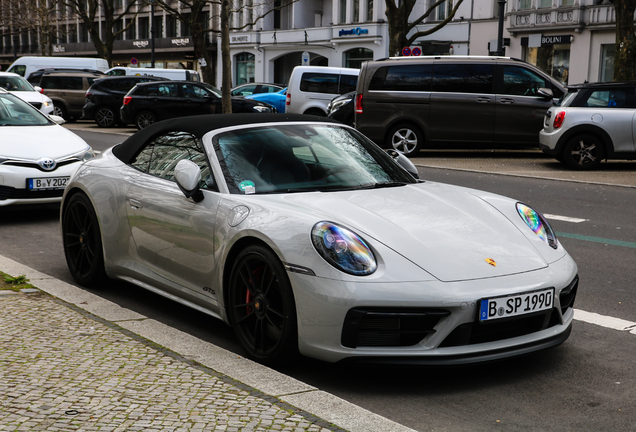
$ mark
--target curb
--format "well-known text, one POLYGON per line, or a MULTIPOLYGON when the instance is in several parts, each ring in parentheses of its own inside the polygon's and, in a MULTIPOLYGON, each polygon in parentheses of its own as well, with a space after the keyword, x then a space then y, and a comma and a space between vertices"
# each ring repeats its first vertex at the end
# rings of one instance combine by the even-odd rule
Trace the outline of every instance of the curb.
POLYGON ((174 357, 195 366, 200 365, 212 373, 227 377, 233 385, 242 385, 256 396, 271 402, 273 398, 298 410, 298 414, 302 415, 309 420, 320 424, 320 419, 339 428, 352 432, 413 432, 413 430, 344 400, 340 398, 236 354, 125 308, 79 288, 0 255, 0 268, 9 275, 24 275, 40 290, 64 302, 73 309, 94 319, 119 330, 143 342, 149 341, 166 349, 174 357))

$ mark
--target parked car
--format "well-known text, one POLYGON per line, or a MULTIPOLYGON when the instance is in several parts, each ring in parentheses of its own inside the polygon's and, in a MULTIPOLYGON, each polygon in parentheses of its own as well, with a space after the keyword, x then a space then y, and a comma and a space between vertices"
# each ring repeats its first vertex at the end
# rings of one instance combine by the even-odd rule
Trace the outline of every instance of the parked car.
POLYGON ((569 87, 566 95, 558 106, 549 108, 545 116, 544 127, 539 136, 541 150, 574 169, 581 170, 597 168, 603 159, 636 159, 636 140, 632 132, 636 126, 636 82, 604 82, 602 83, 587 83, 569 87))
POLYGON ((519 60, 503 57, 461 56, 426 56, 393 58, 363 63, 356 91, 355 122, 356 128, 379 145, 398 150, 409 156, 415 156, 424 145, 446 146, 467 143, 476 143, 487 146, 538 146, 538 132, 542 129, 544 112, 566 92, 562 84, 531 64, 519 60))
POLYGON ((256 94, 267 93, 274 93, 278 92, 285 87, 275 84, 263 83, 246 83, 232 88, 230 92, 231 96, 248 96, 256 94))
POLYGON ((82 117, 86 120, 95 120, 96 124, 101 127, 112 127, 118 124, 123 125, 120 118, 119 112, 122 105, 124 96, 138 83, 154 81, 163 81, 166 79, 149 76, 113 76, 98 79, 94 81, 93 85, 86 91, 82 117))
MULTIPOLYGON (((124 98, 120 111, 121 120, 125 123, 134 123, 138 129, 142 129, 158 121, 171 118, 204 114, 220 114, 222 110, 221 100, 222 96, 220 91, 207 83, 197 83, 181 81, 161 81, 157 82, 141 83, 132 88, 124 98)), ((265 113, 276 112, 274 107, 263 102, 249 100, 241 97, 232 97, 232 113, 247 113, 254 112, 265 113)))
POLYGON ((66 189, 61 211, 63 247, 71 276, 83 287, 107 282, 105 277, 125 280, 230 323, 249 358, 271 364, 293 361, 296 353, 331 362, 353 360, 431 364, 464 364, 525 354, 563 343, 571 332, 578 281, 577 267, 541 214, 519 201, 472 189, 415 179, 413 163, 393 149, 388 155, 355 129, 330 119, 286 114, 223 114, 172 119, 152 125, 82 166, 66 189))
POLYGON ((109 76, 144 76, 146 77, 151 76, 161 78, 164 80, 169 80, 192 81, 199 82, 201 81, 199 73, 195 70, 181 69, 151 68, 123 67, 118 66, 110 69, 105 73, 109 76))
MULTIPOLYGON (((57 124, 30 104, 1 88, 0 90, 0 207, 17 204, 38 204, 59 202, 67 183, 80 164, 94 156, 93 149, 77 135, 57 124)), ((58 122, 63 122, 62 118, 57 118, 58 122)))
POLYGON ((247 99, 255 100, 267 103, 271 105, 276 108, 279 113, 285 113, 285 108, 286 94, 287 88, 283 88, 282 90, 272 93, 259 93, 250 95, 244 97, 247 99))
POLYGON ((355 99, 356 91, 337 96, 327 105, 327 117, 332 118, 348 125, 353 126, 355 118, 354 108, 355 104, 355 99))
POLYGON ((54 108, 52 100, 47 96, 43 94, 40 88, 36 89, 26 80, 22 77, 16 74, 7 72, 0 72, 0 87, 19 97, 41 111, 45 114, 50 114, 53 112, 54 108))
POLYGON ((47 73, 42 76, 41 83, 44 93, 51 98, 54 104, 54 114, 63 118, 67 121, 73 121, 79 119, 82 115, 82 110, 85 103, 85 95, 87 90, 93 84, 95 80, 106 75, 100 73, 80 72, 56 72, 52 73, 47 73))
POLYGON ((296 66, 293 70, 289 80, 286 103, 286 113, 309 114, 323 116, 327 116, 327 105, 336 96, 356 90, 360 69, 318 66, 296 66))

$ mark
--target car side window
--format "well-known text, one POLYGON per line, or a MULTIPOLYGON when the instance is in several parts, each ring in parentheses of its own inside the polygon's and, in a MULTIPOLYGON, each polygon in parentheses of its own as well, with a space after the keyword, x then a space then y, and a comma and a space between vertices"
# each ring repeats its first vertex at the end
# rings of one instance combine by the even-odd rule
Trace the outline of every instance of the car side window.
POLYGON ((434 64, 433 71, 433 80, 432 91, 439 92, 474 93, 490 94, 493 93, 493 77, 494 65, 486 64, 461 63, 455 64, 434 64))
POLYGON ((256 90, 257 85, 254 85, 250 86, 246 86, 236 90, 233 95, 242 96, 248 96, 254 94, 256 90))
POLYGON ((183 94, 185 98, 205 98, 208 94, 203 88, 190 84, 182 84, 182 88, 183 94))
POLYGON ((358 77, 357 75, 348 75, 344 74, 340 76, 340 82, 338 94, 342 94, 357 90, 356 89, 358 77))
POLYGON ((507 95, 522 96, 538 96, 537 92, 539 88, 551 88, 550 84, 544 79, 537 74, 525 68, 517 66, 504 66, 503 71, 503 89, 502 93, 507 95))
POLYGON ((158 85, 157 86, 158 92, 160 96, 169 97, 177 97, 178 95, 178 85, 176 84, 160 84, 158 85))
POLYGON ((170 132, 155 138, 146 145, 136 157, 130 165, 145 173, 172 181, 174 181, 174 169, 179 161, 185 159, 190 160, 197 164, 201 171, 201 177, 200 188, 205 189, 218 191, 218 189, 209 166, 205 152, 199 140, 193 135, 186 132, 170 132))
POLYGON ((78 90, 83 90, 83 77, 68 77, 50 76, 48 77, 44 77, 42 81, 42 87, 46 89, 78 90))
POLYGON ((338 94, 339 80, 340 75, 336 74, 320 73, 311 73, 307 72, 302 74, 300 86, 300 91, 317 93, 338 94))
POLYGON ((633 89, 627 88, 616 88, 608 90, 595 90, 590 93, 584 106, 600 108, 632 108, 636 107, 636 96, 633 89))
POLYGON ((430 91, 432 82, 432 65, 398 65, 394 66, 387 66, 379 68, 375 73, 369 85, 369 90, 407 91, 430 91))

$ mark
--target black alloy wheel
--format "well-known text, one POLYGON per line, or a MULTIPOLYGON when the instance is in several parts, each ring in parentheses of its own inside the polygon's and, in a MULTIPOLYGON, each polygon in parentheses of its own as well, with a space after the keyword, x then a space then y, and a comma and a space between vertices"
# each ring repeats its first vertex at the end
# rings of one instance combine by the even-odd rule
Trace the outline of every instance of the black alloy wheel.
POLYGON ((62 218, 62 231, 64 252, 69 270, 74 279, 82 286, 98 286, 106 280, 101 235, 98 220, 92 205, 87 196, 82 193, 76 193, 70 198, 63 211, 62 218))
POLYGON ((243 250, 237 257, 231 274, 229 290, 229 308, 230 321, 239 340, 250 357, 264 364, 277 365, 288 363, 295 359, 298 353, 296 308, 291 286, 284 267, 275 254, 264 246, 252 245, 243 250))
POLYGON ((110 107, 106 106, 100 106, 95 112, 95 121, 99 127, 110 128, 115 126, 118 120, 117 115, 118 113, 114 112, 110 107))
POLYGON ((564 147, 563 152, 563 159, 566 165, 577 170, 589 170, 597 168, 600 164, 604 156, 604 149, 600 140, 593 136, 581 134, 574 137, 569 140, 564 147))
POLYGON ((136 115, 135 124, 138 130, 144 129, 144 128, 149 126, 157 122, 157 118, 152 112, 148 111, 143 111, 136 115))

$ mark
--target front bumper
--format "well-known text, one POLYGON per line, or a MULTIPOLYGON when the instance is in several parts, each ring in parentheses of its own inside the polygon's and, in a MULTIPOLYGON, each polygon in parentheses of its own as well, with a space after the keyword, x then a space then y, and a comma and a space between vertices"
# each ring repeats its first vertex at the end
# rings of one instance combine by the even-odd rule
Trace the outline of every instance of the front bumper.
MULTIPOLYGON (((299 349, 302 354, 329 362, 352 361, 415 364, 462 364, 492 360, 520 355, 557 345, 566 340, 570 332, 573 318, 573 304, 578 284, 576 263, 568 255, 544 269, 504 277, 448 283, 436 281, 384 283, 349 283, 290 273, 298 314, 299 349), (350 328, 352 323, 350 313, 359 309, 388 311, 397 315, 403 311, 409 314, 445 311, 447 315, 439 317, 418 341, 408 344, 395 344, 395 338, 383 338, 398 330, 404 321, 394 321, 391 328, 383 327, 382 321, 369 321, 370 328, 376 332, 373 342, 351 343, 350 328), (550 287, 555 289, 554 307, 546 313, 523 316, 524 322, 518 319, 495 324, 496 328, 488 334, 479 330, 480 326, 491 325, 478 323, 479 299, 527 292, 550 287), (508 327, 516 327, 520 329, 509 333, 508 327)), ((360 327, 360 322, 352 322, 360 327)))
POLYGON ((43 204, 60 202, 65 189, 35 190, 28 189, 28 179, 33 178, 71 177, 82 163, 76 160, 73 162, 63 165, 52 171, 45 172, 32 167, 10 165, 4 164, 0 166, 0 207, 19 204, 43 204))

